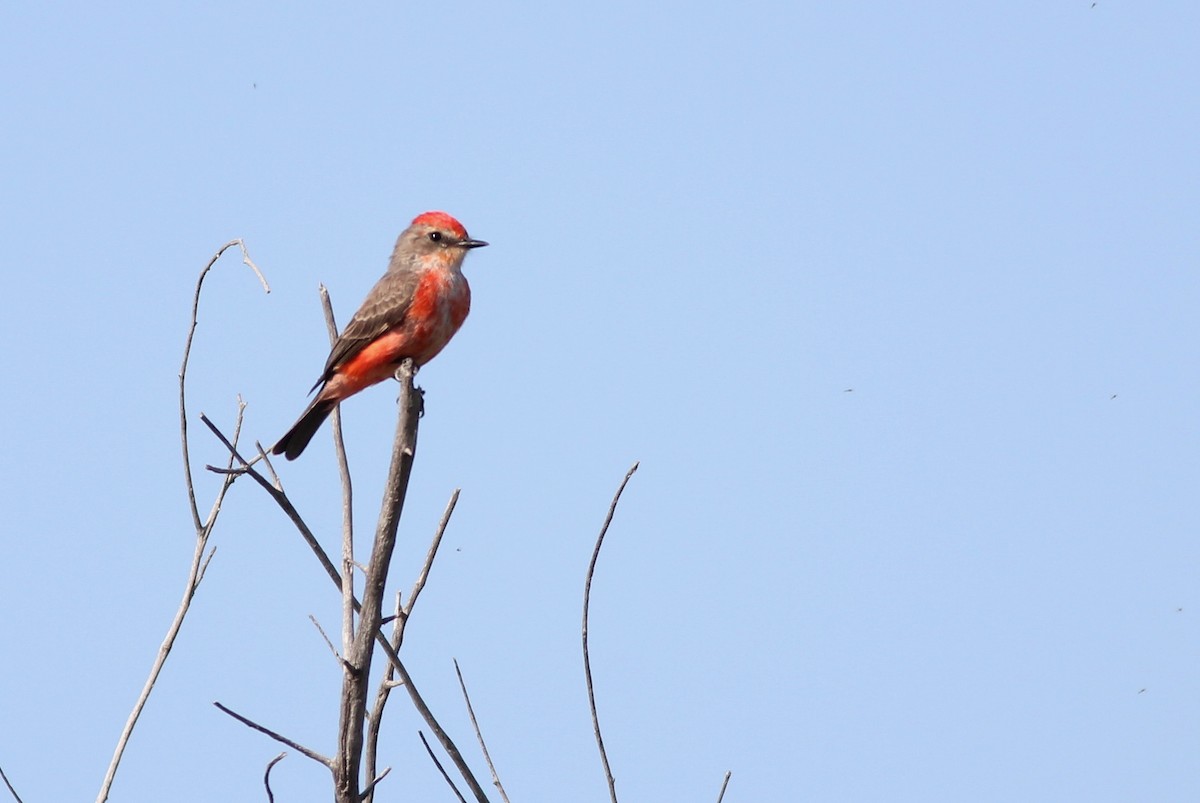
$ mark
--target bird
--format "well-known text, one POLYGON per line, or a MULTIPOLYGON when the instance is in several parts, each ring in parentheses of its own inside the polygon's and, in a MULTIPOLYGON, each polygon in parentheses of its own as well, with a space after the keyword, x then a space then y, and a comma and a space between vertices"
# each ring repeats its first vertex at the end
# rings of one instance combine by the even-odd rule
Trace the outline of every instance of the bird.
POLYGON ((297 458, 338 403, 368 387, 392 377, 401 362, 410 357, 417 369, 438 355, 462 325, 470 310, 470 288, 461 268, 468 251, 488 245, 485 241, 471 238, 460 222, 442 210, 420 213, 398 237, 386 272, 369 292, 332 347, 320 377, 309 392, 319 391, 299 418, 271 449, 271 453, 292 460, 297 458))

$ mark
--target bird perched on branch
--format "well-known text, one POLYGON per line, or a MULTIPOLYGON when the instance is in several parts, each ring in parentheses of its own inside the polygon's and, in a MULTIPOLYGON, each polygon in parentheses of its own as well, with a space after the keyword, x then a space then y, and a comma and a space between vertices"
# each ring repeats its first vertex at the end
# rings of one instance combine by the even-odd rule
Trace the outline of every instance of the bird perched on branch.
POLYGON ((461 268, 468 251, 488 244, 469 237, 463 225, 445 212, 431 211, 418 215, 398 238, 385 275, 374 285, 331 349, 323 373, 312 389, 320 391, 289 431, 270 450, 291 460, 299 456, 337 403, 394 375, 400 362, 410 357, 418 368, 436 356, 460 328, 470 309, 470 288, 461 268))

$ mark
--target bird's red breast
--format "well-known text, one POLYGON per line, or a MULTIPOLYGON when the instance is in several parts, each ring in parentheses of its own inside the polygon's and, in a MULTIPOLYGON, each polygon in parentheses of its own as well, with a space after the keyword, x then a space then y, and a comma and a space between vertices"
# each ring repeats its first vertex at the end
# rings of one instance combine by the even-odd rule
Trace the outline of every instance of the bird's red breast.
POLYGON ((402 359, 411 357, 418 367, 425 364, 439 353, 462 325, 470 309, 470 288, 465 278, 459 271, 435 269, 425 272, 416 283, 407 313, 400 324, 384 332, 336 368, 319 396, 328 399, 343 399, 369 386, 390 378, 402 359))

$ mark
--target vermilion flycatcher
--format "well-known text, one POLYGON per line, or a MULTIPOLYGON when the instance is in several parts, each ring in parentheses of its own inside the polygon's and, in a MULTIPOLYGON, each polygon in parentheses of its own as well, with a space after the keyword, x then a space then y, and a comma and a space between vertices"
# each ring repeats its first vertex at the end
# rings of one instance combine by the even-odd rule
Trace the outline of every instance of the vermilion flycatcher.
POLYGON ((439 210, 420 214, 398 238, 387 271, 372 289, 332 347, 323 372, 312 390, 321 389, 293 427, 270 450, 291 460, 299 456, 336 404, 361 390, 393 376, 401 360, 410 357, 418 368, 438 354, 462 325, 470 308, 470 287, 460 268, 468 251, 488 243, 470 238, 462 225, 453 217, 439 210))

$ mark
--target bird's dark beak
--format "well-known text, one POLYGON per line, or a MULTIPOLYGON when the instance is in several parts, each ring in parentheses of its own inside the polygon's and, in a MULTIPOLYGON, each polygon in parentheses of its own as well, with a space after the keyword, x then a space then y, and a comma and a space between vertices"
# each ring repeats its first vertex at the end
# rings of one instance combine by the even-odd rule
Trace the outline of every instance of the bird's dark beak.
POLYGON ((460 247, 471 249, 486 246, 490 244, 485 241, 473 239, 465 239, 459 243, 460 247))

